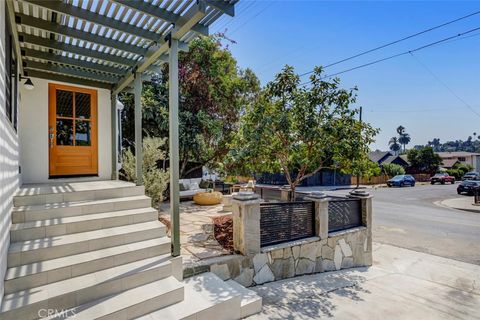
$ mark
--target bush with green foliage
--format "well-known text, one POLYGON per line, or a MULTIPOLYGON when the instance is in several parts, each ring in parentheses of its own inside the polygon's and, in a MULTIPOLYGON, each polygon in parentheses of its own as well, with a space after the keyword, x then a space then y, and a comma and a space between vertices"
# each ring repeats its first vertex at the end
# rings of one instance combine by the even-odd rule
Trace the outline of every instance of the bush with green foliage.
POLYGON ((453 168, 447 170, 447 173, 450 175, 455 177, 457 181, 458 180, 462 180, 460 179, 468 172, 473 171, 474 168, 470 165, 466 164, 456 163, 453 168))
MULTIPOLYGON (((147 137, 143 139, 143 180, 145 187, 145 191, 146 195, 152 198, 153 203, 158 206, 164 199, 163 195, 167 188, 169 180, 169 171, 159 168, 159 162, 165 159, 166 153, 164 150, 166 138, 157 138, 147 137)), ((137 159, 130 149, 128 149, 123 153, 122 160, 122 176, 128 181, 135 182, 137 181, 135 160, 137 159)))
POLYGON ((388 176, 393 177, 397 175, 404 175, 405 173, 405 169, 401 166, 397 164, 384 164, 383 167, 383 172, 388 176))

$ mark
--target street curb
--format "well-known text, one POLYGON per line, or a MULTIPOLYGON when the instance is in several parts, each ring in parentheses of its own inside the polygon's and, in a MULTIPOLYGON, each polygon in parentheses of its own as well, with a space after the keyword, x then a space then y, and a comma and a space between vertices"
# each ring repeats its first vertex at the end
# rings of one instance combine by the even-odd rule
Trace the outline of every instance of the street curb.
POLYGON ((434 202, 434 204, 435 204, 442 207, 453 209, 465 211, 475 213, 480 213, 480 206, 476 206, 479 208, 475 208, 475 205, 471 204, 473 208, 466 207, 462 207, 449 205, 446 203, 444 202, 447 202, 453 199, 445 199, 447 200, 443 200, 434 202))

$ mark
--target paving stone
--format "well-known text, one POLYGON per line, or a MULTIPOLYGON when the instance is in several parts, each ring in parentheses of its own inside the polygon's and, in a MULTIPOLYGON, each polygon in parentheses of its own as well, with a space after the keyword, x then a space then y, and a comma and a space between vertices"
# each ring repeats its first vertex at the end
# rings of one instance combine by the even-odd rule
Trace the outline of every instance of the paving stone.
POLYGON ((318 242, 313 242, 311 243, 307 243, 300 246, 300 258, 303 258, 308 259, 312 261, 315 261, 316 259, 317 251, 318 247, 317 249, 318 242))
POLYGON ((340 270, 343 257, 341 249, 339 245, 336 245, 335 247, 334 258, 334 262, 336 270, 340 270))
POLYGON ((352 251, 349 244, 346 243, 345 239, 341 238, 343 239, 338 240, 340 241, 338 242, 344 255, 345 256, 347 257, 352 256, 352 251))
POLYGON ((334 261, 330 260, 324 260, 322 261, 323 269, 325 272, 330 271, 334 271, 336 270, 335 266, 334 261))
POLYGON ((275 276, 274 275, 268 266, 266 263, 254 277, 253 279, 256 284, 262 284, 268 282, 274 281, 275 280, 275 276))
POLYGON ((300 246, 295 246, 293 247, 292 248, 292 253, 295 260, 298 259, 300 252, 300 246))
POLYGON ((353 266, 353 258, 351 257, 345 257, 342 262, 341 267, 342 269, 347 268, 352 268, 353 266))
POLYGON ((321 256, 324 260, 325 259, 333 260, 334 256, 334 250, 327 245, 324 245, 321 250, 321 256))
POLYGON ((248 287, 252 285, 253 283, 254 270, 249 268, 245 269, 243 269, 239 276, 235 278, 234 279, 234 280, 245 287, 248 287))
POLYGON ((267 262, 267 254, 263 253, 261 253, 256 255, 255 255, 253 259, 253 262, 255 273, 259 273, 260 270, 264 267, 267 262))
POLYGON ((225 281, 226 280, 230 279, 230 273, 227 264, 215 264, 210 266, 210 271, 217 275, 220 278, 225 281))
POLYGON ((313 273, 315 269, 316 264, 317 263, 309 259, 301 258, 300 258, 297 265, 295 275, 300 275, 313 273))

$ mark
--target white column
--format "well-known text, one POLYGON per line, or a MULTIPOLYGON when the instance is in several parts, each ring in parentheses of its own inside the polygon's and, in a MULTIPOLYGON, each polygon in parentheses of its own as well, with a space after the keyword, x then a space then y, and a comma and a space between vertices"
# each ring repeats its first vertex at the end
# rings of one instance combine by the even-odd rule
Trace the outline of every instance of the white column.
POLYGON ((176 256, 180 255, 180 232, 179 209, 179 128, 178 112, 179 106, 178 81, 178 39, 170 39, 169 66, 169 147, 170 155, 169 159, 170 163, 170 208, 172 232, 172 255, 176 256))
POLYGON ((118 147, 117 140, 118 142, 117 125, 118 121, 117 116, 117 109, 116 105, 117 95, 112 93, 111 98, 111 154, 111 180, 118 180, 117 166, 118 156, 118 147))
POLYGON ((143 156, 142 127, 142 107, 141 103, 142 83, 142 78, 140 73, 136 73, 134 81, 134 102, 135 106, 134 111, 135 135, 135 145, 136 167, 137 185, 143 185, 143 176, 142 171, 143 156))

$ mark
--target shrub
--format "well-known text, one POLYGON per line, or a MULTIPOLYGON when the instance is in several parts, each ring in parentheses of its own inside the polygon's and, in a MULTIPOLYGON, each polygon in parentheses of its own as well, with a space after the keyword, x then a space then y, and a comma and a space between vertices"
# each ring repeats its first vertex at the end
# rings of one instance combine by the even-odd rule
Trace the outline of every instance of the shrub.
MULTIPOLYGON (((155 205, 159 205, 160 202, 164 200, 163 194, 167 188, 169 180, 169 171, 159 168, 158 163, 165 158, 166 153, 163 149, 166 139, 147 137, 143 139, 143 180, 144 182, 146 195, 150 197, 155 205)), ((130 149, 129 149, 123 153, 122 160, 122 166, 123 170, 122 175, 127 181, 136 182, 137 180, 136 174, 135 157, 130 149)))
POLYGON ((398 175, 403 175, 405 174, 405 170, 402 166, 395 164, 384 164, 383 167, 383 172, 388 176, 392 177, 398 175))
POLYGON ((448 175, 455 177, 456 180, 461 180, 461 178, 463 175, 463 174, 460 170, 456 169, 448 169, 447 171, 448 175))

